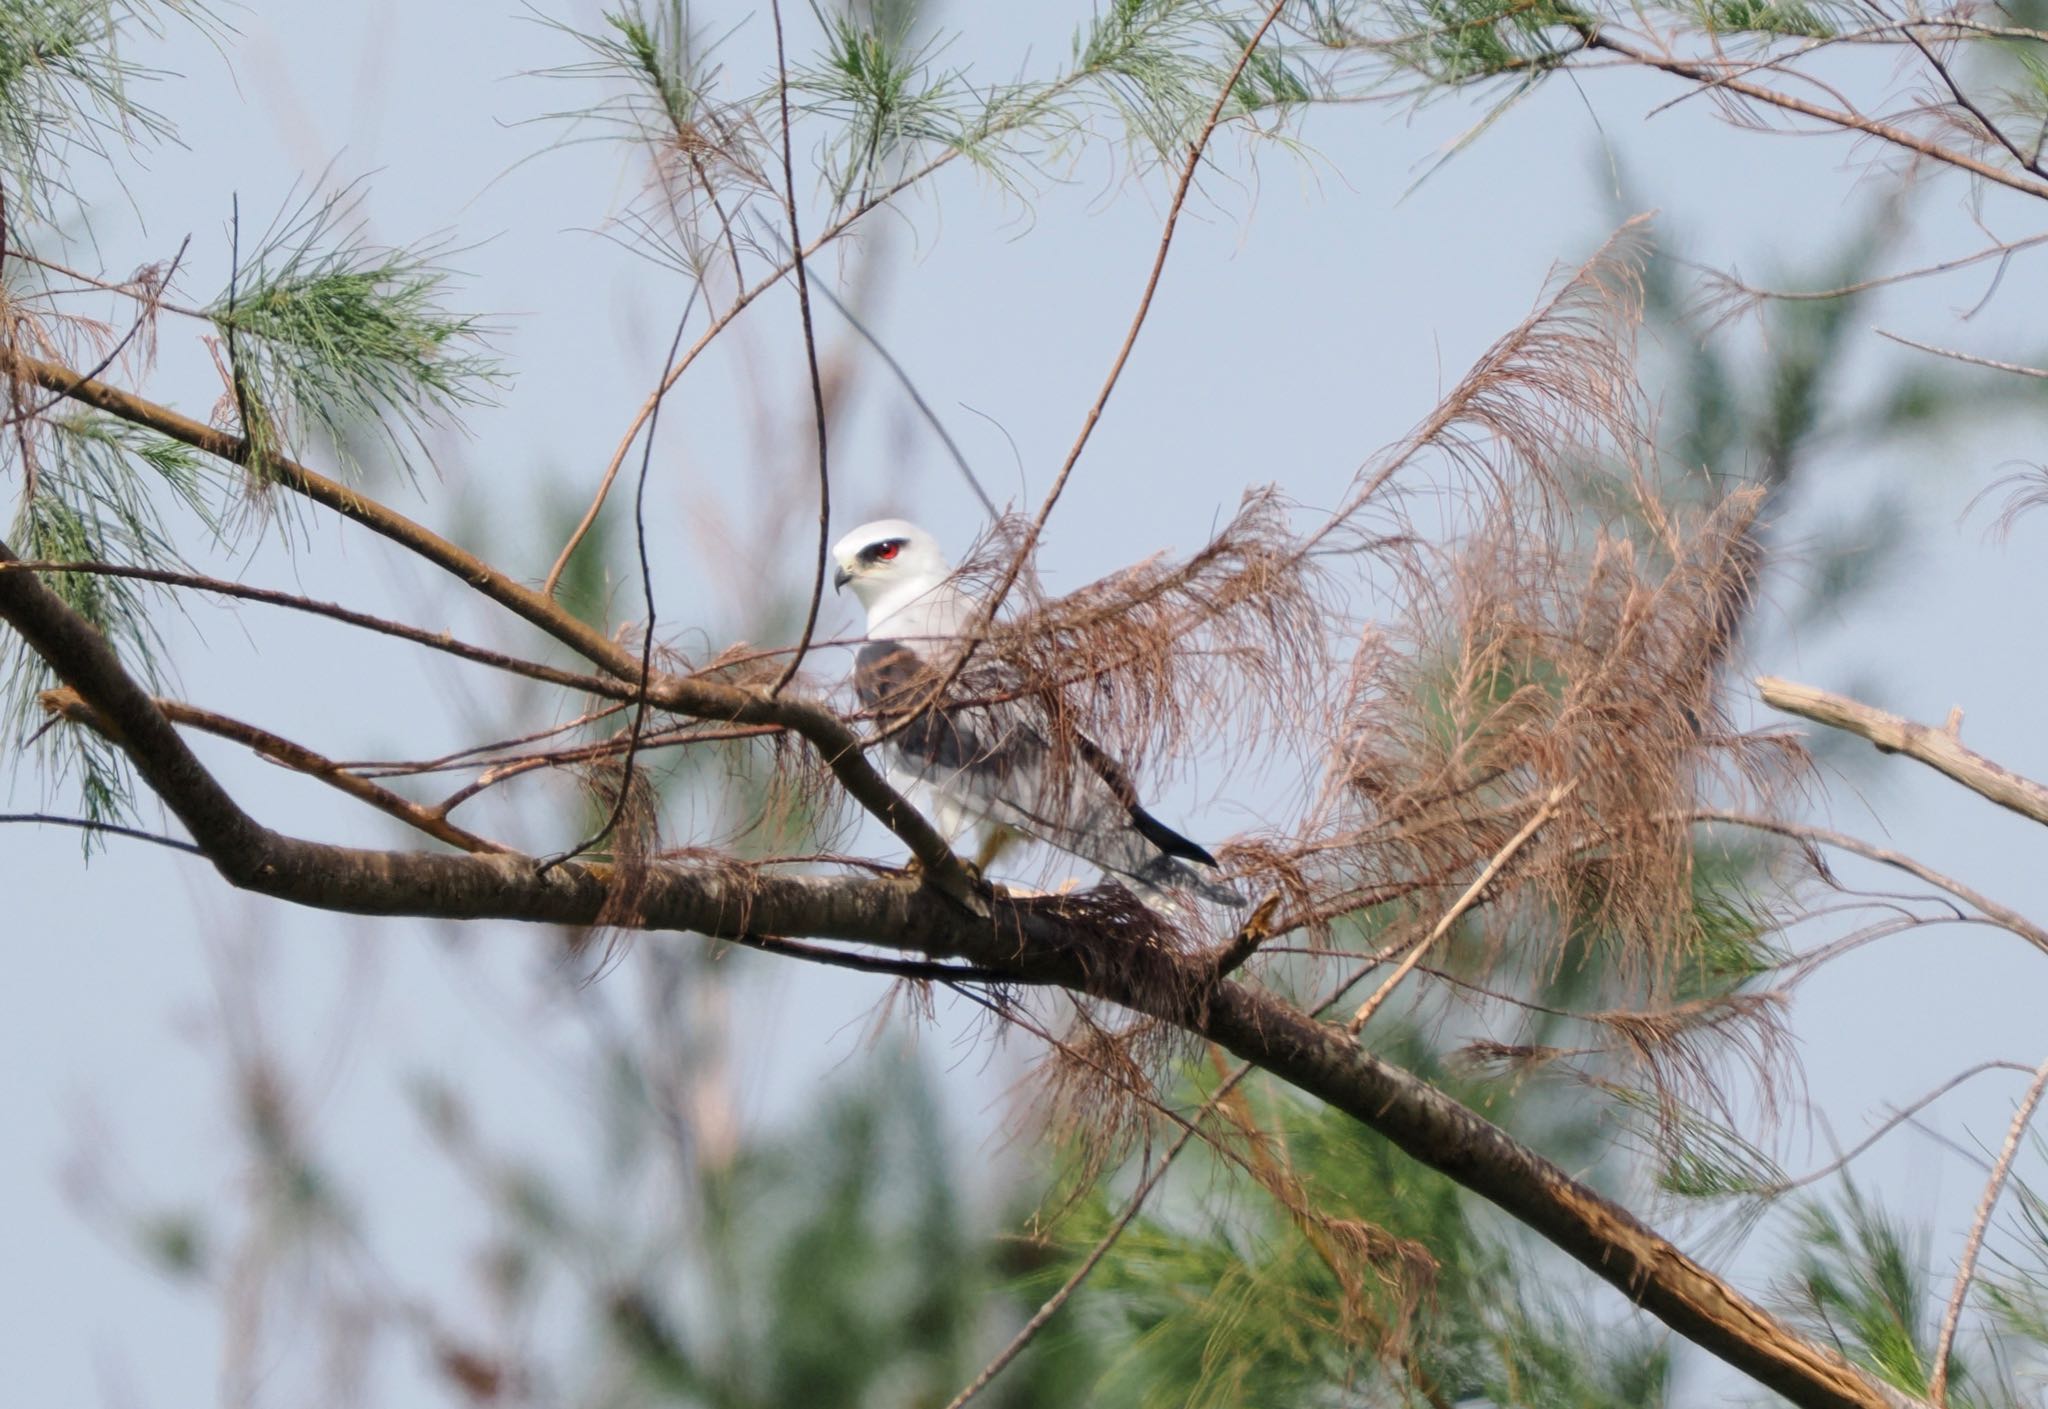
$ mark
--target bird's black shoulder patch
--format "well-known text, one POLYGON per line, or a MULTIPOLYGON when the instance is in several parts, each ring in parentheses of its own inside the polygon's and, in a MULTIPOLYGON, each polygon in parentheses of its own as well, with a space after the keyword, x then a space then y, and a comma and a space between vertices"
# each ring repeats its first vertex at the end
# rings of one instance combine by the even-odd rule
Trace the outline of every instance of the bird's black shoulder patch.
POLYGON ((891 640, 874 640, 862 646, 855 655, 853 678, 856 695, 864 707, 874 711, 908 704, 912 689, 928 671, 925 663, 914 650, 900 642, 891 640))

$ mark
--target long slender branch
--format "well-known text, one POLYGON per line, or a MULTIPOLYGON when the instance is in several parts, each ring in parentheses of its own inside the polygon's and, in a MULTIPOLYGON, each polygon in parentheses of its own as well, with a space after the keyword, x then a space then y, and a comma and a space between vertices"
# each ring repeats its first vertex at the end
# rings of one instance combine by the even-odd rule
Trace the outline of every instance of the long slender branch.
POLYGON ((821 606, 826 577, 830 539, 830 479, 828 465, 828 422, 811 305, 808 264, 804 254, 794 176, 787 59, 780 0, 770 0, 776 47, 778 100, 785 189, 784 197, 816 437, 818 492, 818 535, 814 578, 797 647, 785 667, 768 691, 771 698, 780 694, 798 672, 811 644, 821 606))
POLYGON ((601 677, 563 670, 466 643, 447 635, 284 591, 254 587, 220 578, 133 565, 87 561, 16 560, 0 562, 0 572, 29 571, 46 574, 67 573, 127 579, 204 592, 321 616, 511 673, 616 700, 631 701, 637 693, 631 685, 601 677))
POLYGON ((183 853, 204 857, 204 850, 191 842, 124 825, 91 819, 37 812, 29 813, 0 813, 0 824, 24 824, 58 826, 91 833, 116 836, 146 842, 183 853))
POLYGON ((2036 379, 2048 379, 2048 369, 1989 358, 1923 342, 1883 329, 1874 329, 1878 336, 1905 346, 1950 360, 2036 379))
POLYGON ((1155 1188, 1198 1131, 1202 1121, 1253 1068, 1247 1065, 1241 1066, 1224 1081, 1148 1169, 1113 1222, 1062 1284, 1047 1298, 982 1370, 948 1402, 945 1409, 963 1409, 1030 1344, 1094 1271, 1139 1214, 1155 1188))
POLYGON ((2018 775, 1959 743, 1960 716, 1952 718, 1952 728, 1934 729, 1818 688, 1764 676, 1756 682, 1764 702, 1774 707, 1868 739, 1881 751, 1901 753, 1926 764, 1994 802, 2032 820, 2048 825, 2048 787, 2018 775))
POLYGON ((1967 1068, 1907 1105, 1896 1109, 1861 1141, 1836 1158, 1801 1175, 1787 1178, 1756 1188, 1753 1192, 1760 1198, 1773 1199, 1826 1178, 1846 1167, 1897 1127, 1913 1120, 1920 1112, 1975 1076, 1998 1070, 2029 1072, 2036 1070, 2020 1063, 2002 1059, 1991 1059, 1967 1068))
POLYGON ((770 936, 745 934, 730 936, 726 942, 761 952, 852 971, 919 981, 953 984, 976 983, 1015 983, 1021 980, 1006 970, 878 956, 770 936))
MULTIPOLYGON (((645 499, 657 434, 660 404, 648 421, 633 505, 634 544, 646 617, 642 624, 632 711, 618 787, 607 816, 596 832, 564 853, 543 862, 543 869, 551 869, 561 861, 600 845, 624 819, 635 791, 635 762, 646 721, 658 616, 646 530, 645 499)), ((699 291, 694 289, 679 318, 663 370, 673 364, 699 291)), ((453 807, 455 799, 440 808, 443 817, 453 807)))
MULTIPOLYGON (((157 698, 154 704, 171 722, 235 742, 284 767, 320 781, 440 841, 464 851, 483 854, 511 854, 513 849, 469 832, 448 822, 436 809, 425 807, 354 773, 313 750, 241 720, 175 700, 157 698)), ((75 690, 63 688, 46 692, 42 698, 43 707, 51 713, 103 733, 112 733, 75 690)))
POLYGON ((1951 1355, 1961 1315, 1989 1223, 2027 1127, 2048 1086, 2048 1061, 2042 1062, 2013 1116, 2003 1147, 1982 1194, 1940 1330, 1929 1387, 1929 1398, 1935 1406, 1946 1406, 1951 1355))
POLYGON ((2038 156, 2030 156, 1997 124, 1967 92, 1955 77, 1949 63, 1936 55, 1927 43, 1909 26, 1902 26, 1901 31, 1908 42, 1917 49, 1947 87, 1956 103, 1972 117, 1985 133, 2007 152, 2021 168, 2037 175, 2048 175, 2042 171, 2038 156))
POLYGON ((1675 75, 1706 87, 1728 91, 1840 128, 1861 132, 2007 187, 2035 197, 2048 198, 2048 182, 1987 163, 1891 123, 1805 100, 1763 85, 1717 73, 1712 66, 1640 49, 1599 28, 1586 37, 1584 47, 1612 52, 1642 66, 1675 75))
POLYGON ((2048 930, 2008 907, 1909 856, 1827 828, 1730 811, 1703 810, 1690 814, 1691 820, 1729 823, 1840 849, 1905 872, 1952 895, 1980 911, 1990 921, 2048 953, 2048 930))

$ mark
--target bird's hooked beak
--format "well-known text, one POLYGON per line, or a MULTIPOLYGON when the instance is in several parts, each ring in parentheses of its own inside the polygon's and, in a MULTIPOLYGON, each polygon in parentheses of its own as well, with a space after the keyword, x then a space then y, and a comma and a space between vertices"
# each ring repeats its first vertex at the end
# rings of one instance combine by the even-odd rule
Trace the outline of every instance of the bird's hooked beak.
POLYGON ((842 592, 844 588, 853 578, 853 573, 843 566, 837 566, 833 578, 834 593, 842 592))

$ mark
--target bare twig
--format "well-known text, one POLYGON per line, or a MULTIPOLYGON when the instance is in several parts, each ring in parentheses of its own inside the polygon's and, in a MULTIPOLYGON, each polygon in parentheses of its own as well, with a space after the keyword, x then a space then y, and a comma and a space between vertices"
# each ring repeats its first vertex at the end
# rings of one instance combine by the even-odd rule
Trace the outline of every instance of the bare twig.
MULTIPOLYGON (((1182 1121, 1179 1134, 1150 1168, 1130 1195, 1123 1210, 1061 1286, 1047 1299, 987 1365, 948 1404, 945 1409, 962 1409, 1023 1351, 1073 1295, 1122 1236, 1173 1163, 1193 1139, 1208 1116, 1217 1111, 1255 1067, 1248 1062, 1225 1075, 1195 1115, 1182 1121)), ((1341 982, 1313 1008, 1319 1014, 1341 998, 1371 968, 1369 963, 1341 982)), ((1273 903, 1260 905, 1259 912, 1270 916, 1273 903)))
POLYGON ((1990 800, 2029 819, 2048 825, 2048 788, 2023 777, 1963 746, 1953 731, 1931 728, 1833 693, 1773 677, 1761 677, 1756 683, 1765 704, 1868 739, 1881 751, 1902 753, 1943 773, 1990 800))
POLYGON ((1737 296, 1776 302, 1823 302, 1836 300, 1894 285, 1954 272, 1992 260, 2007 260, 2016 254, 2048 242, 2048 231, 2010 241, 2002 241, 1955 258, 1875 276, 1828 288, 1811 290, 1773 289, 1749 285, 1723 272, 1692 265, 1737 296))
POLYGON ((1982 1194, 1945 1313, 1935 1352, 1928 1397, 1935 1406, 1946 1406, 1950 1360, 1960 1318, 1993 1211, 2008 1176, 2026 1128, 2048 1086, 2048 1061, 2042 1062, 2013 1117, 2003 1147, 1982 1194))
POLYGON ((778 100, 780 108, 782 153, 785 178, 785 201, 817 440, 818 508, 818 536, 815 576, 798 645, 783 672, 768 690, 769 698, 777 697, 798 672, 809 649, 822 602, 829 552, 830 487, 827 454, 827 418, 813 322, 806 260, 804 256, 794 178, 788 75, 780 0, 770 0, 776 44, 778 100))
POLYGON ((1875 329, 1878 335, 1896 343, 1954 361, 2015 374, 2036 379, 2048 379, 2048 370, 1979 356, 1922 342, 1882 329, 1875 329))
POLYGON ((1841 129, 1860 132, 2026 194, 2048 199, 2048 182, 1995 166, 1894 124, 1839 108, 1832 108, 1787 94, 1767 86, 1717 74, 1711 66, 1641 49, 1598 29, 1586 38, 1585 47, 1618 54, 1640 65, 1681 77, 1705 87, 1726 90, 1841 129))
POLYGON ((1906 1106, 1897 1109, 1874 1130, 1845 1153, 1803 1175, 1781 1180, 1752 1191, 1760 1198, 1774 1198, 1821 1180, 1844 1168, 1898 1126, 1910 1123, 1918 1113, 1970 1079, 1990 1071, 2003 1070, 2031 1073, 2036 1069, 2014 1061, 1995 1059, 1979 1063, 1957 1074, 1906 1106))
POLYGON ((1133 1190, 1121 1212, 1066 1280, 1051 1294, 985 1367, 947 1404, 946 1409, 961 1409, 979 1394, 991 1381, 1014 1361, 1092 1273, 1139 1214, 1151 1193, 1194 1137, 1201 1122, 1253 1068, 1241 1065, 1218 1089, 1162 1153, 1133 1190))
POLYGON ((1841 832, 1821 827, 1737 812, 1705 810, 1691 814, 1692 820, 1733 824, 1833 847, 1903 871, 1945 891, 1977 909, 1992 922, 2027 941, 2048 954, 2048 931, 2018 912, 1903 853, 1877 846, 1841 832))
POLYGON ((62 815, 34 812, 30 813, 0 813, 0 824, 31 824, 57 826, 142 841, 188 854, 205 857, 204 849, 191 842, 124 825, 62 815))
MULTIPOLYGON (((597 831, 569 850, 542 862, 543 873, 569 858, 601 844, 620 823, 627 811, 635 782, 634 767, 648 708, 648 691, 652 668, 657 615, 645 521, 645 496, 658 429, 660 406, 658 402, 648 420, 633 506, 636 553, 647 616, 643 627, 635 696, 618 789, 606 819, 597 831)), ((663 377, 673 364, 701 284, 692 293, 682 313, 665 360, 663 377)), ((443 816, 453 804, 452 800, 441 808, 443 816)))
MULTIPOLYGON (((352 773, 312 750, 240 720, 174 700, 158 698, 155 705, 170 721, 239 743, 277 764, 321 781, 445 843, 474 854, 512 854, 512 849, 449 824, 432 810, 352 773)), ((40 702, 50 714, 89 726, 119 744, 119 735, 71 688, 59 688, 44 692, 40 702)))
POLYGON ((1577 786, 1576 779, 1553 787, 1530 820, 1496 852, 1476 878, 1440 918, 1428 934, 1413 946, 1397 968, 1356 1011, 1346 1025, 1347 1032, 1355 1036, 1389 997, 1393 990, 1420 961, 1428 949, 1466 913, 1516 854, 1555 814, 1577 786))
POLYGON ((1035 982, 1005 970, 969 965, 950 964, 864 954, 778 937, 743 934, 731 937, 727 942, 757 951, 853 971, 925 982, 1007 984, 1026 984, 1035 982))
POLYGON ((27 571, 45 574, 74 573, 142 581, 210 593, 321 616, 531 679, 618 700, 630 700, 634 694, 632 686, 602 677, 567 671, 465 643, 449 636, 284 591, 253 587, 225 579, 133 565, 82 561, 0 560, 0 572, 27 571))
MULTIPOLYGON (((129 344, 153 318, 155 305, 145 299, 143 308, 123 335, 94 366, 78 376, 79 383, 100 377, 118 360, 129 344)), ((42 416, 68 397, 69 391, 59 390, 53 392, 48 400, 38 406, 22 408, 13 413, 9 420, 18 424, 42 416)), ((182 240, 161 282, 166 285, 175 276, 189 245, 190 235, 182 240)))
MULTIPOLYGON (((1001 512, 985 488, 950 431, 925 398, 912 376, 875 332, 831 288, 828 282, 821 279, 812 285, 813 290, 831 306, 882 361, 901 386, 915 408, 938 437, 949 456, 992 521, 1000 517, 1001 512)), ((788 258, 789 244, 771 226, 759 221, 755 229, 774 243, 781 258, 788 258)))
POLYGON ((1998 126, 1966 92, 1954 76, 1948 63, 1936 55, 1926 42, 1909 26, 1901 26, 1901 33, 1919 51, 1943 82, 1955 100, 1999 146, 2003 147, 2023 169, 2043 176, 2038 160, 2025 152, 1998 126))

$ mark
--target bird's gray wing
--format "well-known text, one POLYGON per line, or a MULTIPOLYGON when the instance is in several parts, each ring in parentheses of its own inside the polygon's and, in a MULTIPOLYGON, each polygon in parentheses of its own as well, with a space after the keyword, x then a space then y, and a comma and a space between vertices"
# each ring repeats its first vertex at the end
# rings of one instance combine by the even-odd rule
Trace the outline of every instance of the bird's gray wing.
POLYGON ((1150 890, 1186 884, 1225 904, 1242 904, 1236 894, 1200 876, 1184 863, 1217 864, 1204 849, 1159 822, 1140 805, 1123 767, 1090 740, 1080 739, 1075 753, 1081 766, 1069 780, 1057 779, 1042 703, 991 668, 968 671, 952 690, 952 702, 903 718, 938 683, 939 673, 909 645, 896 641, 873 641, 856 654, 854 681, 857 695, 884 728, 896 727, 888 743, 891 766, 929 785, 957 809, 973 817, 1013 828, 1150 890))

